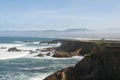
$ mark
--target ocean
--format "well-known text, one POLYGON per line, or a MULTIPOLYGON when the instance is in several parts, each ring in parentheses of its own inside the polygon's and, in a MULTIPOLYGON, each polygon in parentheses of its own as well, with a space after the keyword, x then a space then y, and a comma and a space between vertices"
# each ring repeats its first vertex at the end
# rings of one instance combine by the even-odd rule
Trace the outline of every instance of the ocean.
POLYGON ((0 80, 42 80, 47 76, 57 71, 70 66, 73 66, 83 58, 84 57, 77 56, 70 58, 54 58, 50 56, 36 57, 34 57, 40 53, 42 54, 46 54, 48 52, 36 52, 31 54, 29 51, 29 50, 36 51, 36 49, 41 49, 41 50, 45 48, 52 47, 59 47, 60 45, 60 43, 54 44, 49 44, 43 43, 45 44, 38 44, 42 41, 56 40, 55 39, 57 38, 40 38, 22 37, 0 37, 0 80), (16 47, 17 49, 24 50, 20 52, 8 52, 8 49, 13 47, 16 47))

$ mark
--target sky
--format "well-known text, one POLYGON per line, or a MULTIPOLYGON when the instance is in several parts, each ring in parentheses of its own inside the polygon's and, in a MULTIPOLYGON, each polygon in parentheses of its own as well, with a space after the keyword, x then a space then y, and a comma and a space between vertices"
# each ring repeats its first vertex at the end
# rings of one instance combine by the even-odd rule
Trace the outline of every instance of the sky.
POLYGON ((120 0, 0 0, 0 31, 34 31, 50 29, 61 30, 72 28, 85 28, 99 31, 100 30, 115 30, 119 31, 120 29, 120 0))

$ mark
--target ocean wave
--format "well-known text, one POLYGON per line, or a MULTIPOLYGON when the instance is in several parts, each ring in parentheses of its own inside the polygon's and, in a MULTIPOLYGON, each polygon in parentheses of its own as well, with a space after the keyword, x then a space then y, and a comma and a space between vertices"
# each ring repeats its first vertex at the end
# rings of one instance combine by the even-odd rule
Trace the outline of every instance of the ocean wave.
MULTIPOLYGON (((10 59, 19 58, 23 58, 23 57, 27 58, 42 59, 69 59, 76 58, 78 57, 64 58, 53 58, 51 54, 51 56, 47 56, 45 55, 49 52, 46 51, 46 52, 37 51, 37 49, 41 49, 40 50, 51 47, 55 46, 59 46, 62 44, 58 42, 57 44, 49 44, 46 46, 31 46, 33 45, 29 46, 26 46, 26 44, 6 44, 8 43, 4 44, 0 44, 0 60, 10 59), (15 48, 22 50, 19 52, 8 52, 8 49, 13 47, 17 47, 15 48), (45 56, 41 57, 37 57, 38 54, 42 54, 45 56), (33 51, 33 53, 30 53, 30 51, 33 51), (1 49, 4 47, 6 49, 1 49)), ((81 58, 80 56, 79 58, 81 58)))
POLYGON ((80 60, 84 58, 83 56, 75 56, 67 58, 58 58, 50 56, 38 57, 31 57, 33 56, 29 57, 29 58, 36 59, 48 59, 61 60, 67 60, 72 59, 76 59, 80 60))
POLYGON ((20 43, 29 44, 34 42, 32 41, 13 41, 13 43, 17 43, 22 44, 20 43))
POLYGON ((17 47, 24 46, 26 44, 9 44, 5 43, 7 44, 0 44, 0 47, 7 47, 5 48, 17 47))
POLYGON ((24 57, 30 53, 28 52, 10 52, 4 51, 0 51, 0 60, 2 60, 11 59, 24 57))

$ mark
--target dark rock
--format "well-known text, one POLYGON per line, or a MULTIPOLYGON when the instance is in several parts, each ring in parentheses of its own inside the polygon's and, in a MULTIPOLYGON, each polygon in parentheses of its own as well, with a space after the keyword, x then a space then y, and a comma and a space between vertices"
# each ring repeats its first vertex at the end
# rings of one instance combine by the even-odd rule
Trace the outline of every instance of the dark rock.
POLYGON ((95 43, 89 42, 76 41, 74 40, 75 41, 69 40, 62 40, 61 44, 62 42, 62 45, 61 46, 56 48, 55 51, 57 52, 52 56, 55 57, 67 57, 78 56, 82 55, 83 56, 89 53, 93 52, 95 45, 96 47, 95 43))
POLYGON ((105 47, 102 51, 102 52, 95 54, 91 54, 90 56, 86 56, 85 59, 84 59, 77 64, 74 69, 75 69, 75 73, 77 78, 77 80, 82 80, 80 79, 89 80, 87 79, 92 80, 119 80, 116 78, 119 78, 120 80, 120 62, 119 64, 120 58, 120 46, 119 48, 117 47, 118 48, 114 47, 105 47))
POLYGON ((1 47, 1 49, 7 49, 7 47, 1 47))
POLYGON ((48 52, 48 50, 44 49, 43 49, 39 52, 48 52))
POLYGON ((120 47, 104 47, 102 50, 102 51, 96 53, 92 53, 88 55, 84 56, 86 57, 78 63, 77 63, 75 67, 71 68, 67 68, 62 70, 58 72, 56 72, 53 74, 44 79, 45 80, 120 80, 120 47))
POLYGON ((48 52, 55 50, 57 48, 53 47, 49 47, 51 48, 45 48, 40 51, 43 52, 47 52, 50 51, 48 52))
POLYGON ((36 49, 36 51, 41 51, 43 49, 36 49))
POLYGON ((53 40, 51 41, 44 41, 40 42, 40 44, 44 43, 51 44, 56 44, 60 41, 58 40, 53 40))
POLYGON ((48 48, 45 48, 46 51, 52 51, 56 49, 56 47, 52 47, 48 48))
POLYGON ((37 53, 37 51, 29 50, 30 54, 37 53))
POLYGON ((38 44, 41 44, 48 43, 46 42, 48 41, 43 41, 38 44))
POLYGON ((72 73, 74 69, 72 68, 74 67, 68 67, 70 68, 66 68, 60 71, 58 71, 54 73, 43 80, 75 80, 75 78, 71 76, 75 75, 73 74, 75 73, 72 73))
POLYGON ((61 43, 65 41, 63 39, 59 39, 57 40, 47 41, 43 41, 38 44, 42 44, 45 43, 50 44, 57 44, 59 41, 61 43))
POLYGON ((52 54, 49 52, 45 55, 50 56, 52 54))
POLYGON ((52 57, 62 58, 67 57, 73 57, 71 55, 65 52, 56 52, 52 57))
POLYGON ((15 48, 17 47, 11 47, 13 48, 9 48, 8 51, 11 52, 20 52, 22 50, 15 48))
POLYGON ((33 41, 22 41, 25 43, 33 43, 33 41))
POLYGON ((69 53, 79 51, 77 50, 81 50, 79 52, 79 55, 85 55, 89 53, 91 53, 95 46, 95 43, 89 42, 76 41, 74 40, 75 41, 69 40, 64 40, 63 42, 62 40, 62 45, 60 47, 56 48, 56 51, 61 51, 69 53))
POLYGON ((40 54, 37 55, 37 57, 43 57, 44 55, 40 53, 40 54))

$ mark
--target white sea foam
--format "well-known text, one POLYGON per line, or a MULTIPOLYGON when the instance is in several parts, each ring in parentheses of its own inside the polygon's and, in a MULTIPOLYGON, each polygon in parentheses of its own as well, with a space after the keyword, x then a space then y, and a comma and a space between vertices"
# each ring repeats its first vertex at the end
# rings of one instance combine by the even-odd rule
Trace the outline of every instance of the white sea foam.
POLYGON ((32 41, 14 41, 14 43, 25 44, 35 43, 32 41))
POLYGON ((10 48, 15 47, 20 47, 26 44, 0 44, 0 48, 5 47, 5 49, 0 49, 0 59, 3 59, 1 60, 6 59, 20 58, 25 56, 29 54, 29 52, 28 51, 14 52, 10 52, 6 51, 10 48))
MULTIPOLYGON (((57 58, 50 56, 39 57, 33 57, 33 55, 35 56, 35 54, 33 54, 31 55, 30 56, 29 54, 29 58, 36 59, 48 59, 59 60, 63 60, 67 59, 65 60, 72 59, 77 59, 81 60, 85 57, 81 56, 75 56, 68 58, 57 58)), ((37 52, 36 54, 38 54, 37 52)), ((27 56, 27 57, 28 57, 28 56, 27 56)))
MULTIPOLYGON (((41 50, 45 48, 53 47, 53 45, 49 45, 45 46, 47 45, 43 46, 26 46, 26 44, 9 44, 5 43, 7 44, 0 44, 0 59, 8 59, 17 58, 26 57, 31 58, 39 54, 39 53, 46 54, 49 52, 41 52, 30 54, 28 53, 30 53, 29 50, 36 51, 36 49, 41 49, 41 50), (13 47, 17 47, 16 48, 24 51, 18 52, 8 52, 8 49, 13 47), (4 49, 3 50, 3 48, 4 48, 4 49)), ((35 44, 37 44, 36 41, 35 44)), ((44 56, 44 58, 45 58, 45 57, 44 56)))
POLYGON ((38 49, 38 47, 28 46, 21 46, 17 47, 18 49, 25 50, 34 50, 38 49))
POLYGON ((29 80, 42 80, 49 75, 53 73, 42 73, 44 74, 40 74, 30 78, 29 80))
POLYGON ((41 42, 39 41, 34 42, 32 41, 14 41, 15 43, 26 44, 39 44, 41 42))
POLYGON ((74 56, 71 58, 75 59, 73 58, 78 59, 76 58, 80 59, 83 59, 85 57, 83 56, 74 56))
POLYGON ((0 50, 0 58, 1 60, 8 59, 19 58, 24 57, 30 53, 26 52, 8 52, 4 50, 0 50))
POLYGON ((39 41, 37 42, 33 42, 33 44, 39 44, 41 42, 39 41))
POLYGON ((8 48, 15 47, 19 47, 24 45, 26 44, 0 44, 0 47, 4 47, 8 48))
MULTIPOLYGON (((53 46, 57 47, 61 45, 62 44, 58 42, 57 44, 51 44, 40 46, 42 45, 38 46, 33 46, 35 45, 31 46, 26 46, 26 44, 0 44, 0 59, 6 59, 19 58, 23 57, 28 58, 43 59, 61 59, 59 58, 56 58, 50 57, 54 54, 51 54, 51 56, 46 56, 46 54, 49 52, 44 52, 36 51, 38 49, 42 50, 42 49, 51 47, 55 47, 53 46), (8 52, 8 49, 13 47, 17 47, 15 48, 22 50, 21 52, 8 52), (44 57, 34 57, 37 56, 39 54, 40 54, 40 53, 44 55, 44 57), (32 55, 31 53, 30 55, 30 50, 33 51, 32 55), (4 48, 6 49, 1 49, 4 48), (35 53, 33 52, 35 51, 35 53)), ((67 58, 61 58, 62 59, 69 59, 67 58)), ((35 44, 37 44, 36 41, 35 44)))
POLYGON ((56 44, 52 43, 54 44, 49 44, 49 45, 58 47, 62 44, 59 42, 56 44))

